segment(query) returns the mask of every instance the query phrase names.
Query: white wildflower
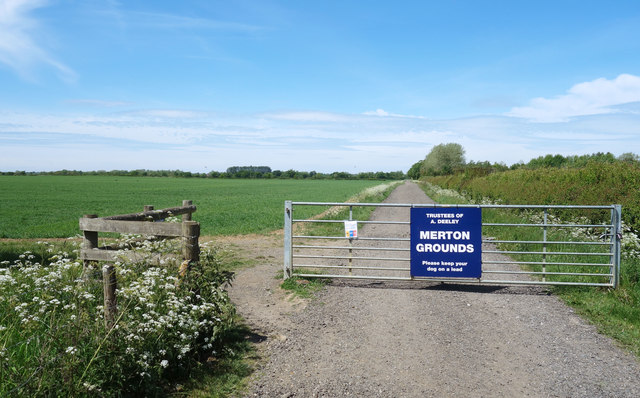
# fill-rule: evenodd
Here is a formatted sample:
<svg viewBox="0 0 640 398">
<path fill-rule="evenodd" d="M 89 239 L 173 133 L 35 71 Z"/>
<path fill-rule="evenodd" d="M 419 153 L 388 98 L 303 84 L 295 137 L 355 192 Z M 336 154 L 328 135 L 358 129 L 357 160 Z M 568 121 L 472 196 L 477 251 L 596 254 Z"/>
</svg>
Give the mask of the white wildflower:
<svg viewBox="0 0 640 398">
<path fill-rule="evenodd" d="M 98 390 L 96 385 L 93 385 L 86 382 L 84 382 L 83 385 L 88 391 L 100 391 Z"/>
<path fill-rule="evenodd" d="M 10 276 L 11 275 L 0 274 L 0 285 L 5 284 L 9 285 L 13 285 L 16 283 L 15 279 Z"/>
</svg>

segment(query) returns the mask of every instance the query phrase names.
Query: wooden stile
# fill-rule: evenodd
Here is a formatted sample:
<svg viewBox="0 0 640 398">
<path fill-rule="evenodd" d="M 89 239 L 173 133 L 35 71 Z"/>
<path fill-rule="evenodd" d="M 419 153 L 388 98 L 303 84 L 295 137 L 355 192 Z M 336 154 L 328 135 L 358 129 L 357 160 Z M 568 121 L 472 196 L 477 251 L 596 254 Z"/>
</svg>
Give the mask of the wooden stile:
<svg viewBox="0 0 640 398">
<path fill-rule="evenodd" d="M 105 217 L 100 218 L 94 214 L 84 215 L 79 221 L 79 226 L 83 233 L 83 240 L 80 257 L 83 261 L 84 267 L 83 275 L 86 279 L 89 262 L 98 261 L 114 262 L 120 257 L 120 251 L 98 246 L 98 233 L 103 232 L 144 235 L 165 238 L 182 238 L 182 255 L 187 268 L 194 262 L 199 261 L 199 244 L 200 226 L 198 222 L 192 221 L 191 214 L 197 210 L 190 200 L 183 200 L 183 207 L 168 208 L 160 210 L 154 210 L 154 206 L 146 205 L 143 212 Z M 102 271 L 104 294 L 105 323 L 109 329 L 114 325 L 117 314 L 117 279 L 116 270 L 113 264 L 106 264 Z M 158 222 L 175 215 L 182 215 L 182 223 L 170 223 Z"/>
</svg>

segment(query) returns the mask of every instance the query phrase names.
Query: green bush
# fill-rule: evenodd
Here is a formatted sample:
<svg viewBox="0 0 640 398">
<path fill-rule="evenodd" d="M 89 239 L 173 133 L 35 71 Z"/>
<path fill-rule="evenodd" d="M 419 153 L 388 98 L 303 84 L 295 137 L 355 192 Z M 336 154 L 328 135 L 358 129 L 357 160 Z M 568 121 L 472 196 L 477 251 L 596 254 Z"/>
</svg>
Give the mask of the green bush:
<svg viewBox="0 0 640 398">
<path fill-rule="evenodd" d="M 623 222 L 634 230 L 640 231 L 640 165 L 633 163 L 618 162 L 614 163 L 591 162 L 581 168 L 544 168 L 532 170 L 522 169 L 500 172 L 478 177 L 462 173 L 450 176 L 430 177 L 428 181 L 443 187 L 463 192 L 477 202 L 485 198 L 507 204 L 600 205 L 619 204 L 623 206 Z M 609 218 L 609 214 L 602 213 L 602 219 L 593 219 L 596 223 Z"/>
</svg>

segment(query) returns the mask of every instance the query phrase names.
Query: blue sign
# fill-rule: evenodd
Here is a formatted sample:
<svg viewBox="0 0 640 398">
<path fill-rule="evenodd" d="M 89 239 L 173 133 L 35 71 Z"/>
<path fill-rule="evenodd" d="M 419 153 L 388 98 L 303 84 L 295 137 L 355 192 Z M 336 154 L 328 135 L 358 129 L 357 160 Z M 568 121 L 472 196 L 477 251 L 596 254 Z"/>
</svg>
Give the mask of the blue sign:
<svg viewBox="0 0 640 398">
<path fill-rule="evenodd" d="M 416 277 L 461 278 L 481 278 L 482 241 L 481 208 L 411 208 L 411 276 Z"/>
</svg>

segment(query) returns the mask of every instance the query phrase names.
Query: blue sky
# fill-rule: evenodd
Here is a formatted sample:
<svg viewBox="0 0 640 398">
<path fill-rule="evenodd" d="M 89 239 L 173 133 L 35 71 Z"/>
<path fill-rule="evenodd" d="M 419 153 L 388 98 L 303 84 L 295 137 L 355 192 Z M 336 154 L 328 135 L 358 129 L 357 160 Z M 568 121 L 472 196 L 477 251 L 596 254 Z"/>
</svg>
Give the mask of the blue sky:
<svg viewBox="0 0 640 398">
<path fill-rule="evenodd" d="M 636 1 L 311 1 L 130 1 L 0 0 L 0 171 L 148 169 L 176 169 L 204 172 L 240 165 L 266 165 L 276 169 L 361 172 L 406 170 L 439 143 L 457 142 L 465 148 L 467 160 L 512 163 L 547 154 L 640 153 L 640 2 Z"/>
</svg>

